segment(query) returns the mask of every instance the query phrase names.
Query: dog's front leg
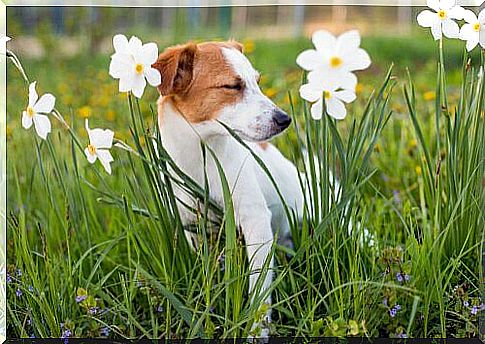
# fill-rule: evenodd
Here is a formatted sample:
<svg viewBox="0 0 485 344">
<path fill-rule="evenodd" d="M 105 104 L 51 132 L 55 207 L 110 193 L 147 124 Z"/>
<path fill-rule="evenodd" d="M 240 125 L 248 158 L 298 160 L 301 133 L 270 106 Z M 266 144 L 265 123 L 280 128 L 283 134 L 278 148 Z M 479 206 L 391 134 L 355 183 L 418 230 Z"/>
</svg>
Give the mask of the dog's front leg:
<svg viewBox="0 0 485 344">
<path fill-rule="evenodd" d="M 271 320 L 271 293 L 268 293 L 272 280 L 273 259 L 270 255 L 273 242 L 273 235 L 271 227 L 271 213 L 268 208 L 261 192 L 255 188 L 250 190 L 246 189 L 241 193 L 234 193 L 235 200 L 236 216 L 245 240 L 248 258 L 250 266 L 249 286 L 250 302 L 253 304 L 259 301 L 261 305 L 266 303 L 267 310 L 263 318 L 253 324 L 252 332 L 255 337 L 266 337 L 270 334 L 268 325 Z M 258 289 L 258 279 L 262 279 L 260 284 Z M 260 298 L 267 293 L 263 300 Z M 258 304 L 258 310 L 262 307 Z M 267 269 L 264 269 L 266 263 Z"/>
</svg>

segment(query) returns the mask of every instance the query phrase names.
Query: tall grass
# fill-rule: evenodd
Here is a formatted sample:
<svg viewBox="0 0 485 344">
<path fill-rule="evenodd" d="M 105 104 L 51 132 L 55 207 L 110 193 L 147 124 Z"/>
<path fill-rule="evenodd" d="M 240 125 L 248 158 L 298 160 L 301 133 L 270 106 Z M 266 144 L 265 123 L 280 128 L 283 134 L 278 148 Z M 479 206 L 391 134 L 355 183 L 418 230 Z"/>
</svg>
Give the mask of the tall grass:
<svg viewBox="0 0 485 344">
<path fill-rule="evenodd" d="M 480 261 L 483 240 L 484 110 L 484 78 L 477 76 L 477 68 L 465 63 L 459 101 L 455 103 L 448 100 L 442 59 L 438 65 L 437 98 L 433 117 L 422 112 L 410 77 L 403 89 L 410 120 L 393 119 L 391 107 L 397 81 L 390 68 L 381 85 L 345 128 L 324 114 L 321 121 L 312 121 L 306 106 L 291 100 L 294 141 L 285 136 L 293 149 L 289 154 L 302 172 L 300 186 L 308 190 L 302 222 L 287 207 L 294 247 L 273 246 L 276 275 L 270 290 L 273 296 L 273 335 L 320 336 L 469 336 L 478 335 L 477 318 L 462 304 L 478 305 Z M 32 171 L 23 171 L 10 155 L 8 192 L 16 204 L 8 204 L 8 258 L 11 281 L 8 287 L 8 332 L 11 337 L 60 337 L 70 330 L 73 336 L 107 336 L 130 338 L 240 337 L 249 335 L 252 323 L 265 315 L 264 294 L 252 304 L 247 291 L 248 271 L 243 239 L 236 225 L 231 197 L 222 166 L 217 164 L 223 188 L 224 204 L 216 204 L 209 198 L 207 184 L 199 185 L 179 169 L 164 149 L 154 111 L 144 114 L 137 99 L 128 94 L 127 105 L 131 136 L 129 144 L 118 141 L 115 176 L 107 177 L 96 168 L 83 169 L 83 138 L 76 135 L 74 115 L 67 122 L 57 110 L 52 114 L 64 126 L 43 142 L 32 136 L 22 147 L 31 149 Z M 419 148 L 417 180 L 404 188 L 405 205 L 397 205 L 381 187 L 373 155 L 397 140 L 396 129 L 411 124 Z M 198 200 L 197 222 L 188 228 L 183 227 L 176 205 L 174 185 L 181 187 Z M 193 252 L 189 247 L 183 230 L 191 230 L 201 243 Z M 206 158 L 217 162 L 217 156 L 202 142 L 200 148 Z M 402 152 L 386 161 L 398 167 Z M 11 53 L 11 60 L 23 71 L 19 60 Z M 483 69 L 485 59 L 482 53 L 478 66 Z M 257 283 L 255 295 L 259 294 L 262 283 Z"/>
</svg>

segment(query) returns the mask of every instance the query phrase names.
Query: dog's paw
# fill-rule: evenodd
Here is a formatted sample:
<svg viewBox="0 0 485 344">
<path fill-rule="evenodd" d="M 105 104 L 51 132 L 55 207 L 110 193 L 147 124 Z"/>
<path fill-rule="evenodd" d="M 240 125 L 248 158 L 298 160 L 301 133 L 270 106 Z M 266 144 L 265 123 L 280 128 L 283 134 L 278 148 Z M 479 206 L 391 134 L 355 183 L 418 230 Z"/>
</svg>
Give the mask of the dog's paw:
<svg viewBox="0 0 485 344">
<path fill-rule="evenodd" d="M 270 327 L 263 323 L 254 323 L 252 326 L 250 333 L 248 337 L 248 343 L 256 343 L 260 344 L 264 343 L 268 343 L 269 339 L 270 331 Z"/>
</svg>

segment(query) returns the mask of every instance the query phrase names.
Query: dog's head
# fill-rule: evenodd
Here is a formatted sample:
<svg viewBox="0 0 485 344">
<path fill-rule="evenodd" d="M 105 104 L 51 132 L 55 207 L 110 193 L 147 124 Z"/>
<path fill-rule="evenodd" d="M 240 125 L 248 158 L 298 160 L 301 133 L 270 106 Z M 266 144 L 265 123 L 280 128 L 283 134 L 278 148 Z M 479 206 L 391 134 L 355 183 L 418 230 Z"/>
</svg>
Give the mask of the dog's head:
<svg viewBox="0 0 485 344">
<path fill-rule="evenodd" d="M 262 141 L 280 133 L 290 125 L 291 118 L 262 93 L 258 84 L 261 75 L 254 69 L 249 61 L 242 53 L 242 45 L 234 41 L 227 42 L 210 42 L 198 44 L 191 43 L 168 48 L 161 54 L 153 67 L 159 70 L 163 79 L 158 89 L 165 101 L 170 101 L 174 107 L 190 122 L 197 125 L 201 130 L 210 135 L 227 133 L 216 120 L 224 123 L 245 139 L 253 141 Z"/>
</svg>

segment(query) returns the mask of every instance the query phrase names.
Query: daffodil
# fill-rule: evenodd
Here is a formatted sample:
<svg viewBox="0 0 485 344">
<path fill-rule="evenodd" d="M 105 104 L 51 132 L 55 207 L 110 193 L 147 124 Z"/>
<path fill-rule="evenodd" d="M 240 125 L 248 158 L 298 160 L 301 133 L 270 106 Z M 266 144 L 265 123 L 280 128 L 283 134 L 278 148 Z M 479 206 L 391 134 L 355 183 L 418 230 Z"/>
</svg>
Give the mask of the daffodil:
<svg viewBox="0 0 485 344">
<path fill-rule="evenodd" d="M 89 129 L 88 118 L 85 121 L 85 127 L 89 137 L 89 145 L 85 148 L 85 152 L 88 162 L 92 164 L 98 159 L 101 163 L 105 169 L 108 174 L 111 174 L 111 168 L 110 163 L 114 160 L 109 150 L 112 146 L 114 136 L 114 132 L 108 129 L 103 130 L 98 128 L 94 129 Z"/>
<path fill-rule="evenodd" d="M 51 113 L 55 104 L 55 97 L 51 94 L 48 93 L 43 95 L 40 99 L 35 89 L 36 85 L 36 82 L 32 82 L 29 86 L 29 98 L 27 107 L 22 114 L 22 125 L 25 129 L 29 129 L 33 124 L 38 135 L 45 140 L 47 136 L 51 131 L 51 124 L 49 118 L 45 114 Z"/>
<path fill-rule="evenodd" d="M 461 39 L 467 42 L 466 45 L 467 50 L 470 51 L 474 49 L 478 43 L 485 49 L 485 10 L 482 10 L 477 17 L 473 11 L 467 10 L 464 13 L 464 19 L 467 23 L 462 26 L 460 32 L 460 39 Z"/>
<path fill-rule="evenodd" d="M 458 24 L 453 20 L 459 20 L 463 19 L 464 11 L 462 7 L 456 5 L 456 0 L 427 0 L 427 6 L 436 12 L 425 10 L 419 13 L 417 20 L 418 24 L 423 27 L 429 27 L 435 40 L 441 39 L 443 35 L 449 38 L 458 38 L 460 31 Z"/>
<path fill-rule="evenodd" d="M 300 94 L 302 98 L 312 103 L 311 110 L 310 110 L 312 118 L 318 120 L 322 118 L 323 106 L 325 100 L 326 111 L 330 116 L 336 119 L 344 119 L 347 113 L 344 103 L 349 103 L 355 100 L 356 96 L 355 92 L 347 89 L 343 89 L 337 84 L 333 84 L 326 82 L 322 77 L 319 81 L 316 78 L 308 83 L 301 86 L 300 89 Z"/>
<path fill-rule="evenodd" d="M 11 38 L 7 36 L 4 36 L 0 38 L 0 53 L 5 54 L 6 52 L 6 46 L 7 42 L 11 40 Z"/>
<path fill-rule="evenodd" d="M 302 68 L 310 72 L 308 76 L 310 80 L 314 78 L 319 79 L 323 76 L 332 84 L 337 84 L 343 88 L 348 89 L 355 89 L 357 82 L 356 76 L 350 72 L 368 68 L 371 63 L 370 57 L 364 49 L 360 48 L 360 44 L 361 40 L 359 32 L 355 30 L 348 31 L 337 37 L 325 30 L 318 30 L 312 35 L 312 39 L 315 49 L 311 49 L 304 51 L 298 55 L 296 62 Z"/>
<path fill-rule="evenodd" d="M 146 86 L 146 81 L 153 86 L 158 86 L 161 82 L 161 76 L 159 71 L 151 66 L 158 58 L 158 46 L 154 43 L 143 44 L 137 37 L 133 36 L 129 40 L 123 35 L 119 34 L 113 37 L 113 44 L 115 52 L 111 57 L 111 61 L 109 69 L 109 74 L 114 78 L 119 80 L 119 92 L 126 92 L 131 91 L 136 97 L 141 98 Z"/>
</svg>

